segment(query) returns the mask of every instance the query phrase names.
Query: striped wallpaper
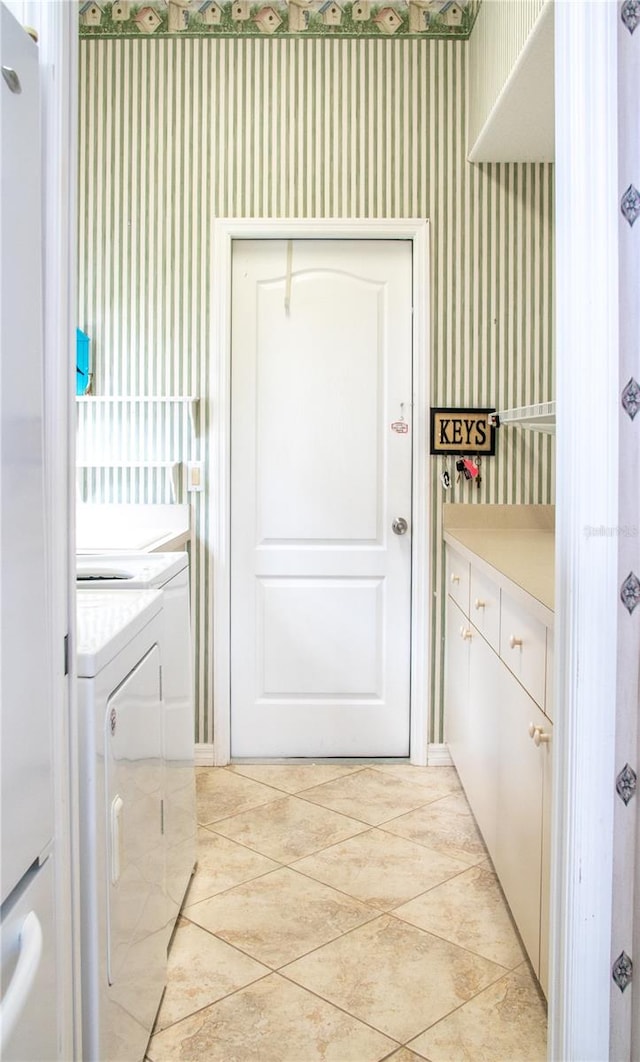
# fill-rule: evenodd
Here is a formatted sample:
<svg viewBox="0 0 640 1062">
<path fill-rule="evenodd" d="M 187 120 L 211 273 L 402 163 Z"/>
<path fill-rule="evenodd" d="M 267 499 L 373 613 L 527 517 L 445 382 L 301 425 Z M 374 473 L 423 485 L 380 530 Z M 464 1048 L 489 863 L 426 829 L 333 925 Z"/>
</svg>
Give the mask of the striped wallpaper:
<svg viewBox="0 0 640 1062">
<path fill-rule="evenodd" d="M 494 0 L 485 0 L 480 7 L 469 45 L 469 98 L 468 143 L 469 150 L 474 145 L 512 70 L 542 9 L 549 0 Z"/>
<path fill-rule="evenodd" d="M 197 741 L 211 742 L 212 703 L 210 508 L 215 506 L 215 485 L 207 476 L 210 430 L 218 397 L 208 391 L 213 357 L 211 220 L 215 217 L 426 217 L 431 220 L 432 404 L 518 405 L 552 398 L 552 168 L 544 164 L 490 164 L 473 167 L 465 162 L 467 44 L 447 41 L 161 39 L 157 40 L 82 40 L 80 48 L 79 324 L 94 340 L 96 394 L 200 395 L 200 432 L 180 444 L 205 462 L 206 491 L 194 498 L 197 674 Z M 485 461 L 481 489 L 460 484 L 447 494 L 446 501 L 549 502 L 553 496 L 552 439 L 507 426 L 500 430 L 498 457 Z M 435 589 L 431 652 L 434 711 L 430 740 L 442 741 L 442 650 L 443 626 L 441 511 L 443 490 L 434 474 L 431 497 L 431 557 Z M 95 475 L 89 492 L 97 501 L 107 489 Z M 139 489 L 129 475 L 129 498 Z"/>
</svg>

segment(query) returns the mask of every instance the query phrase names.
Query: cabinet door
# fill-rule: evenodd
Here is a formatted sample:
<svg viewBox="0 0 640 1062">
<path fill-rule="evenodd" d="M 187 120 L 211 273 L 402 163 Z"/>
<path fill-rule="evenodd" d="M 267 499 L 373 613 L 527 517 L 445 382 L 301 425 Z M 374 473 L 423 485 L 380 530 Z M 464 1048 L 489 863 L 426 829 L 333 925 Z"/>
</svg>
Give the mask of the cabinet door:
<svg viewBox="0 0 640 1062">
<path fill-rule="evenodd" d="M 468 561 L 463 560 L 455 551 L 448 547 L 446 552 L 447 562 L 446 584 L 448 593 L 457 603 L 465 615 L 469 615 L 470 566 Z"/>
<path fill-rule="evenodd" d="M 498 829 L 498 767 L 499 744 L 498 735 L 501 717 L 499 698 L 496 694 L 504 667 L 500 660 L 474 626 L 470 625 L 471 634 L 469 654 L 469 685 L 466 741 L 469 753 L 463 784 L 475 817 L 490 854 L 495 851 Z"/>
<path fill-rule="evenodd" d="M 552 783 L 551 741 L 544 746 L 544 777 L 542 831 L 541 903 L 540 936 L 540 967 L 538 975 L 540 984 L 545 996 L 548 996 L 549 958 L 549 933 L 551 844 L 551 817 Z M 552 737 L 553 727 L 547 722 L 546 729 Z"/>
<path fill-rule="evenodd" d="M 501 601 L 500 655 L 508 667 L 531 695 L 536 703 L 544 708 L 546 640 L 546 628 L 539 620 L 506 595 L 503 590 Z"/>
<path fill-rule="evenodd" d="M 469 622 L 451 597 L 447 597 L 447 606 L 445 648 L 445 735 L 451 757 L 462 778 L 469 759 L 469 750 L 468 735 L 469 729 L 468 710 L 469 656 L 469 640 L 463 636 L 470 628 Z"/>
<path fill-rule="evenodd" d="M 540 933 L 544 774 L 550 767 L 550 748 L 547 742 L 537 747 L 530 735 L 531 723 L 547 738 L 550 730 L 550 723 L 515 678 L 503 667 L 500 674 L 500 691 L 501 720 L 499 729 L 498 792 L 500 821 L 493 863 L 536 974 L 540 972 Z"/>
<path fill-rule="evenodd" d="M 498 654 L 500 646 L 500 588 L 492 579 L 472 567 L 470 574 L 470 606 L 469 615 L 474 625 Z"/>
</svg>

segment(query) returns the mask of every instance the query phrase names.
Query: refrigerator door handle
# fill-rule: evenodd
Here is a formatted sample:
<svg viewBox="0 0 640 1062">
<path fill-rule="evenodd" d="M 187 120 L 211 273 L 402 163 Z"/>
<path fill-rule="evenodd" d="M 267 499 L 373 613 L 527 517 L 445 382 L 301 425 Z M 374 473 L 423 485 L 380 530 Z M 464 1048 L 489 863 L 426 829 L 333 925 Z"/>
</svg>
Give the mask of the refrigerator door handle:
<svg viewBox="0 0 640 1062">
<path fill-rule="evenodd" d="M 18 936 L 20 947 L 20 953 L 14 973 L 0 1005 L 0 1055 L 2 1055 L 28 1000 L 41 960 L 43 944 L 43 938 L 41 925 L 35 912 L 31 910 L 25 918 Z"/>
</svg>

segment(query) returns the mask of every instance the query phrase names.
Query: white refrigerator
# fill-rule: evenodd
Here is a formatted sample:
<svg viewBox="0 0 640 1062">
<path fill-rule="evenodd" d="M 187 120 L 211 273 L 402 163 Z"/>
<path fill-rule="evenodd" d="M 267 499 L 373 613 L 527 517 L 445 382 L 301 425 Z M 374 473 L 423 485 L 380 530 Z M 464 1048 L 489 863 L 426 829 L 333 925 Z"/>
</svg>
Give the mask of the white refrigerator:
<svg viewBox="0 0 640 1062">
<path fill-rule="evenodd" d="M 41 213 L 40 90 L 37 46 L 0 2 L 0 678 L 0 902 L 1 971 L 0 1056 L 4 1062 L 46 1062 L 59 1057 L 56 1004 L 56 957 L 54 801 L 52 755 L 50 636 L 48 629 L 45 507 L 43 461 L 42 225 Z"/>
</svg>

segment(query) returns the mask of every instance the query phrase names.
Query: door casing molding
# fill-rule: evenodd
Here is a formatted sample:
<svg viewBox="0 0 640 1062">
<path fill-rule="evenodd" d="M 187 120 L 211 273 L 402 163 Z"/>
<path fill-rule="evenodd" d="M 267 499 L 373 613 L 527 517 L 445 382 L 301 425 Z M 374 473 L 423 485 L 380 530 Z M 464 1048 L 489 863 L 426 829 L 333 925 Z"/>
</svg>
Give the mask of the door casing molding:
<svg viewBox="0 0 640 1062">
<path fill-rule="evenodd" d="M 235 240 L 277 239 L 408 240 L 412 242 L 413 364 L 412 542 L 410 720 L 410 762 L 416 765 L 426 765 L 429 715 L 429 668 L 431 583 L 429 565 L 430 516 L 428 503 L 430 479 L 428 452 L 429 370 L 430 333 L 429 222 L 423 219 L 242 219 L 216 219 L 213 230 L 214 322 L 214 355 L 211 368 L 210 393 L 216 396 L 211 424 L 212 479 L 216 486 L 210 496 L 211 537 L 214 556 L 213 573 L 213 732 L 214 765 L 221 766 L 229 763 L 231 743 L 230 650 L 230 621 L 231 387 L 231 285 L 232 245 Z"/>
</svg>

